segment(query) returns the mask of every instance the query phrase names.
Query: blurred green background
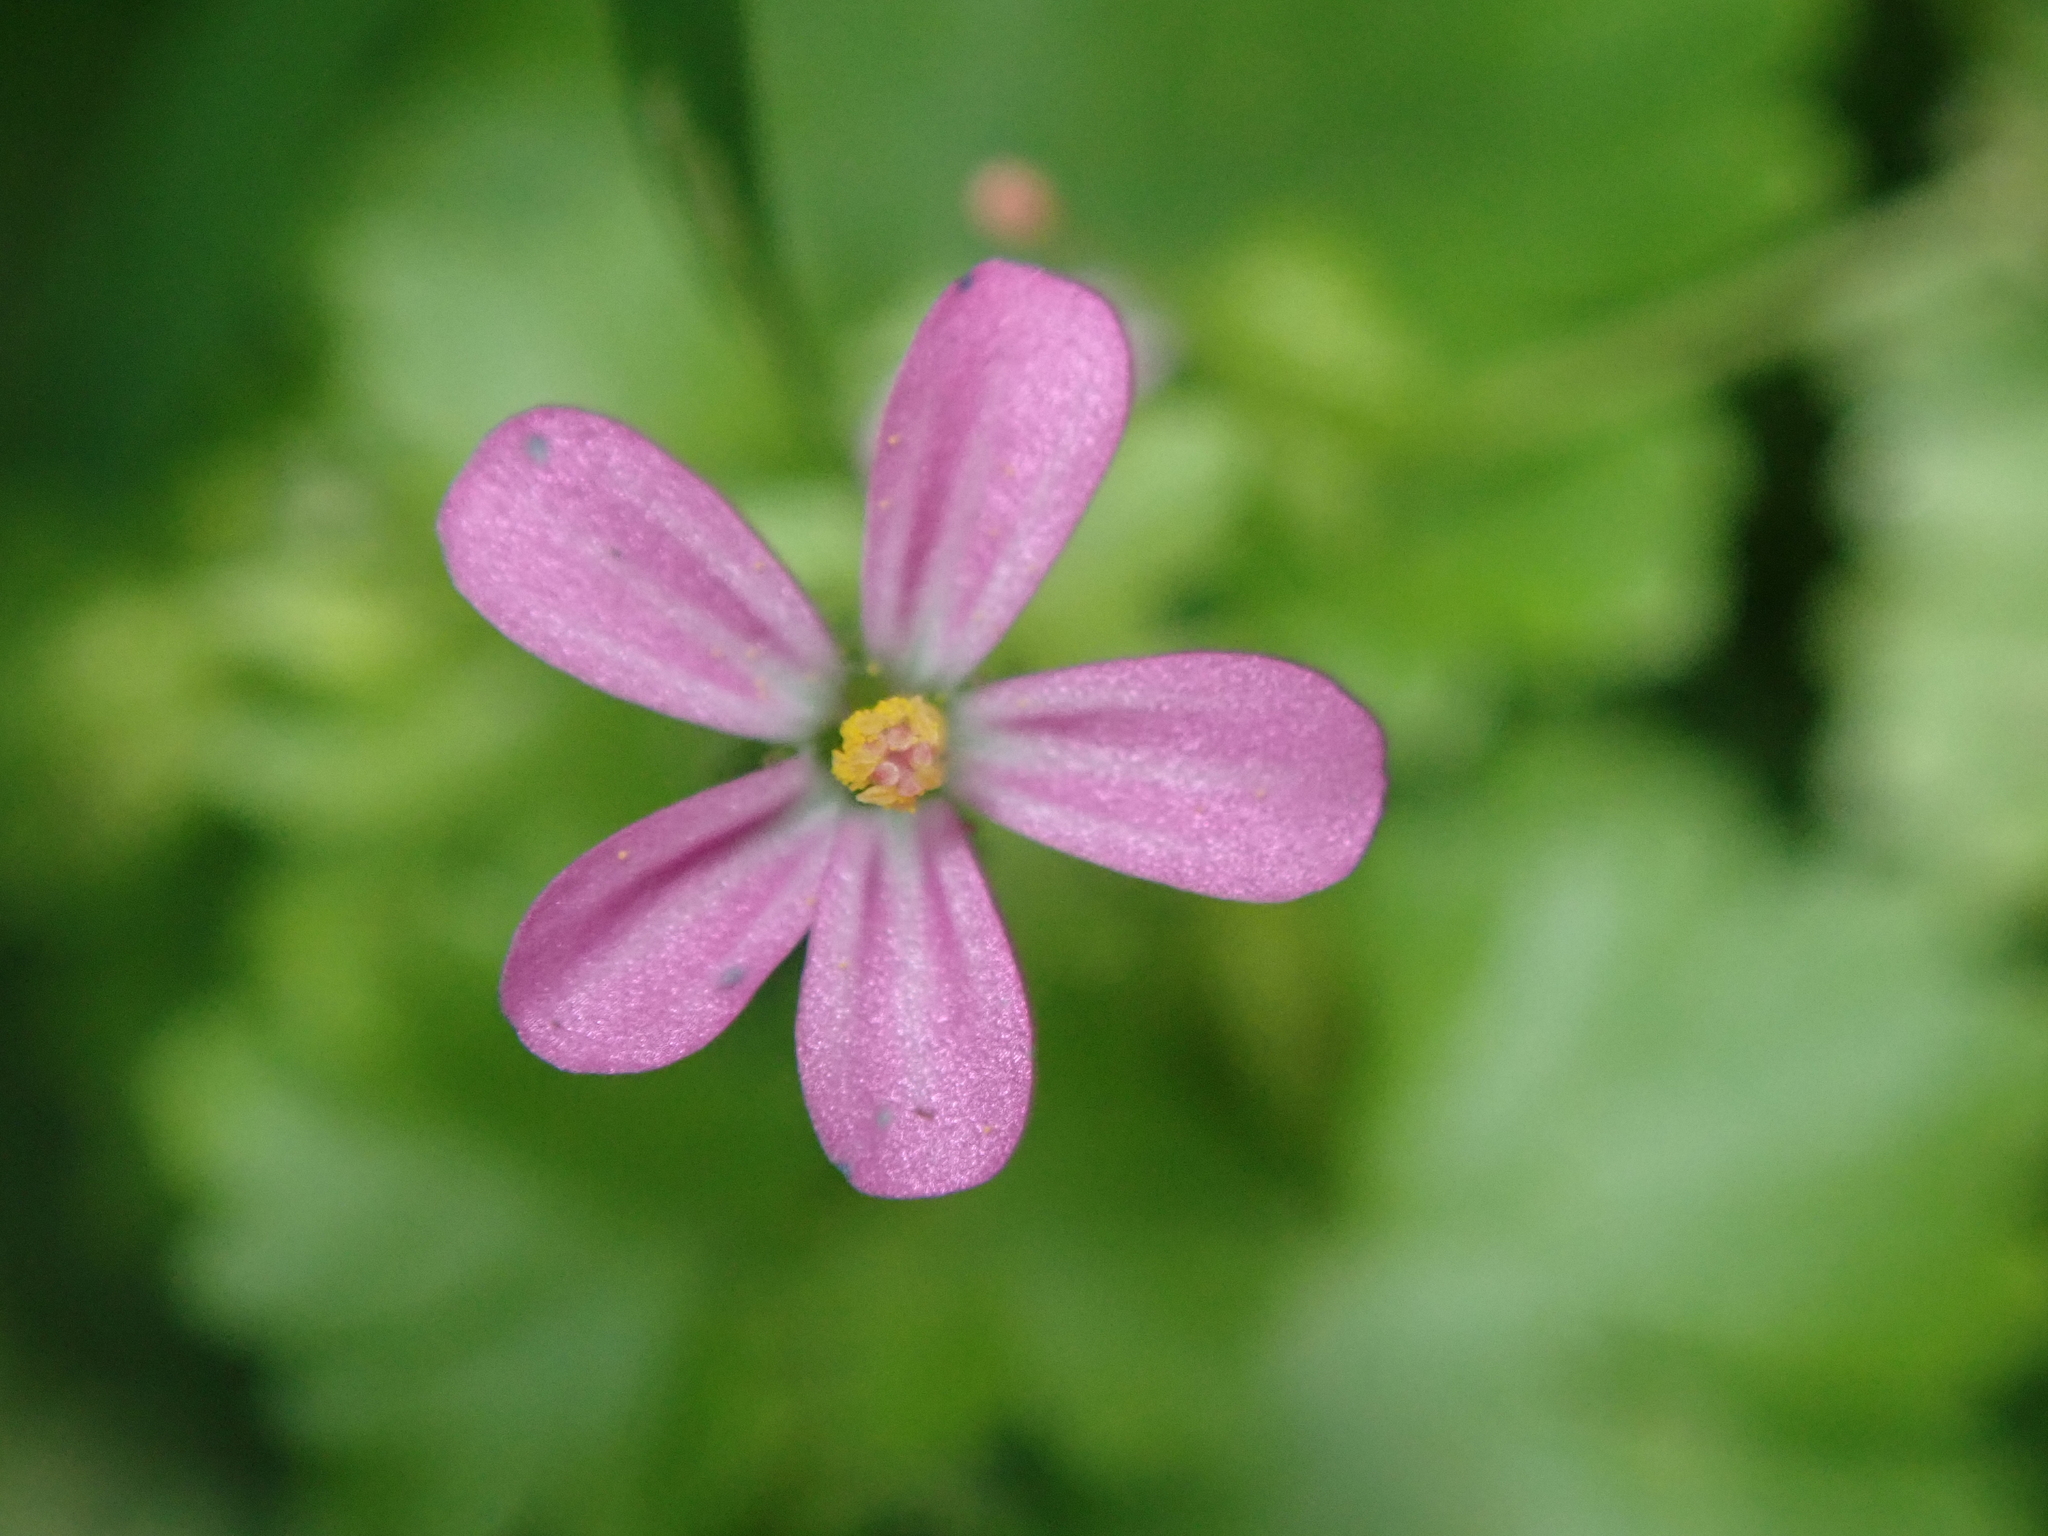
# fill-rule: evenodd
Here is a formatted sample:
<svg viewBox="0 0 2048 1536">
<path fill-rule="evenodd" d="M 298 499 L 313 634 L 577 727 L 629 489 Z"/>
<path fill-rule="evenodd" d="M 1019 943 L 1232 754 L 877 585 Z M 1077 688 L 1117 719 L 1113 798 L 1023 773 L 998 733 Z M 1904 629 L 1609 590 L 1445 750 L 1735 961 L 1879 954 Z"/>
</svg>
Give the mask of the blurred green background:
<svg viewBox="0 0 2048 1536">
<path fill-rule="evenodd" d="M 0 967 L 0 1532 L 441 1536 L 1352 1532 L 1399 1536 L 1993 1536 L 2048 1528 L 2048 14 L 2014 0 L 625 0 L 86 0 L 6 9 L 0 44 Z M 641 1079 L 574 1079 L 529 1058 L 496 1013 L 495 978 L 512 925 L 548 877 L 596 839 L 747 764 L 747 749 L 594 694 L 503 642 L 447 586 L 431 531 L 440 492 L 482 433 L 517 408 L 571 402 L 629 419 L 722 485 L 844 625 L 854 616 L 859 437 L 913 324 L 944 280 L 997 249 L 1079 273 L 1117 297 L 1140 341 L 1148 383 L 1096 508 L 991 671 L 1206 645 L 1273 651 L 1330 671 L 1379 710 L 1393 744 L 1390 812 L 1357 876 L 1293 906 L 1241 908 L 1137 884 L 983 828 L 980 842 L 1035 1000 L 1041 1081 L 1030 1134 L 995 1184 L 923 1205 L 856 1196 L 817 1151 L 793 1072 L 791 967 L 701 1056 Z M 1057 189 L 1059 218 L 1006 226 L 966 195 L 978 166 L 1023 156 Z"/>
</svg>

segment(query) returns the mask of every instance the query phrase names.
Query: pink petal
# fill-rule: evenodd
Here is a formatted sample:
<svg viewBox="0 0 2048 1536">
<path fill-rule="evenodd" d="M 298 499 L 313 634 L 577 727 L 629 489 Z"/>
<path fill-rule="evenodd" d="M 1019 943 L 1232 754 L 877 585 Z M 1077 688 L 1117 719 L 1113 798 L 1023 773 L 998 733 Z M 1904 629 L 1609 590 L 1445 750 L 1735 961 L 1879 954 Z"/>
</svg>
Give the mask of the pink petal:
<svg viewBox="0 0 2048 1536">
<path fill-rule="evenodd" d="M 576 860 L 542 892 L 515 933 L 501 983 L 501 1003 L 529 1049 L 554 1065 L 572 1071 L 612 1073 L 658 1068 L 705 1046 L 728 1025 L 808 929 L 842 799 L 815 794 L 821 777 L 812 761 L 799 757 L 708 790 L 635 823 Z"/>
<path fill-rule="evenodd" d="M 926 315 L 886 405 L 870 481 L 863 567 L 863 626 L 869 653 L 899 670 L 907 686 L 947 686 L 967 676 L 1006 632 L 1067 540 L 1108 465 L 1124 426 L 1130 399 L 1130 358 L 1124 331 L 1107 301 L 1085 287 L 1033 268 L 989 260 L 951 286 Z"/>
<path fill-rule="evenodd" d="M 770 551 L 714 490 L 652 443 L 618 422 L 573 408 L 542 407 L 509 419 L 487 437 L 456 478 L 439 513 L 439 533 L 453 582 L 486 618 L 520 646 L 597 688 L 669 715 L 737 735 L 778 741 L 802 739 L 818 728 L 841 667 L 836 646 L 808 598 Z"/>
<path fill-rule="evenodd" d="M 957 814 L 935 800 L 910 813 L 859 810 L 844 817 L 823 883 L 802 980 L 797 1026 L 798 1061 L 807 1105 L 825 1151 L 856 1187 L 869 1194 L 900 1198 L 945 1194 L 984 1182 L 1002 1168 L 1022 1133 L 1031 1095 L 1032 1051 L 1028 1007 L 1010 945 Z"/>
<path fill-rule="evenodd" d="M 1242 654 L 1194 653 L 1110 662 L 1016 678 L 974 691 L 955 702 L 951 790 L 990 818 L 1042 843 L 1122 872 L 1212 896 L 1249 901 L 1285 901 L 1322 888 L 1348 874 L 1361 857 L 1379 819 L 1385 791 L 1384 740 L 1372 715 L 1323 674 L 1273 658 Z"/>
</svg>

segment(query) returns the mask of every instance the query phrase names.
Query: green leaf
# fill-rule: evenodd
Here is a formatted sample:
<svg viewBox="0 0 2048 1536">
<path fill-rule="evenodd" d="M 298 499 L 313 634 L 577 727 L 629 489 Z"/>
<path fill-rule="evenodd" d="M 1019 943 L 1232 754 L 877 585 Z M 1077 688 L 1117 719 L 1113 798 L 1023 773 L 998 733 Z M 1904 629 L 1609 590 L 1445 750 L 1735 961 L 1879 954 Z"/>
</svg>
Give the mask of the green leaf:
<svg viewBox="0 0 2048 1536">
<path fill-rule="evenodd" d="M 316 270 L 338 341 L 334 390 L 349 425 L 370 427 L 379 446 L 432 455 L 438 477 L 450 472 L 500 418 L 542 402 L 572 404 L 620 417 L 707 470 L 735 460 L 770 461 L 787 445 L 781 413 L 759 350 L 748 345 L 647 158 L 630 135 L 603 13 L 594 3 L 528 3 L 497 10 L 392 109 L 350 160 L 346 201 L 323 227 Z"/>
<path fill-rule="evenodd" d="M 2045 1053 L 2014 1007 L 1956 959 L 1954 942 L 1911 895 L 1827 862 L 1791 865 L 1759 842 L 1748 809 L 1695 766 L 1636 741 L 1566 738 L 1512 755 L 1483 794 L 1397 808 L 1370 869 L 1367 940 L 1386 1017 L 1399 1023 L 1358 1175 L 1372 1221 L 1332 1253 L 1292 1305 L 1280 1381 L 1300 1436 L 1298 1529 L 1366 1527 L 1387 1531 L 1994 1532 L 2020 1528 L 1986 1456 L 1971 1453 L 1982 1395 L 2023 1360 L 2041 1323 L 2042 1252 L 2029 1215 Z"/>
<path fill-rule="evenodd" d="M 1270 423 L 1274 488 L 1263 547 L 1227 633 L 1231 644 L 1314 659 L 1384 715 L 1398 770 L 1469 753 L 1483 741 L 1503 703 L 1526 694 L 1553 696 L 1667 680 L 1695 661 L 1720 628 L 1726 605 L 1725 530 L 1747 478 L 1747 457 L 1724 410 L 1692 401 L 1614 430 L 1515 448 L 1476 446 L 1462 453 L 1372 456 L 1335 431 L 1300 421 Z"/>
<path fill-rule="evenodd" d="M 1855 342 L 1844 361 L 1850 408 L 1837 480 L 1851 523 L 1851 568 L 1832 605 L 1824 648 L 1840 692 L 1825 748 L 1828 781 L 1840 816 L 1862 841 L 1937 878 L 1954 897 L 1978 912 L 2048 911 L 2048 565 L 2048 307 L 2032 284 L 1993 275 L 1956 284 L 1882 317 Z"/>
<path fill-rule="evenodd" d="M 1222 399 L 1183 390 L 1140 402 L 1103 486 L 1049 576 L 1024 613 L 992 670 L 1014 672 L 1186 646 L 1200 631 L 1185 619 L 1190 600 L 1213 588 L 1234 549 L 1234 535 L 1257 490 L 1256 437 Z"/>
<path fill-rule="evenodd" d="M 1068 248 L 1076 258 L 1154 275 L 1181 270 L 1272 219 L 1305 217 L 1379 253 L 1399 306 L 1457 354 L 1531 340 L 1708 271 L 1817 212 L 1831 196 L 1842 159 L 1809 94 L 1810 75 L 1828 43 L 1834 4 L 1699 0 L 1648 8 L 1621 0 L 1580 0 L 1536 14 L 1507 0 L 1381 0 L 1365 5 L 1309 0 L 1251 7 L 1225 0 L 1157 7 L 888 0 L 852 9 L 812 0 L 763 0 L 753 17 L 770 192 L 806 284 L 832 314 L 869 312 L 910 282 L 966 265 L 978 248 L 959 211 L 969 173 L 995 154 L 1026 154 L 1047 169 L 1072 211 Z"/>
<path fill-rule="evenodd" d="M 307 340 L 294 258 L 333 168 L 332 145 L 361 123 L 374 96 L 364 88 L 382 55 L 403 32 L 407 8 L 390 0 L 345 0 L 309 8 L 281 0 L 208 0 L 155 13 L 131 80 L 111 71 L 105 88 L 122 96 L 122 108 L 97 139 L 88 174 L 74 178 L 59 209 L 37 210 L 44 274 L 9 342 L 4 390 L 9 448 L 33 462 L 104 485 L 109 474 L 155 470 L 234 418 L 273 413 L 288 384 L 303 383 Z M 87 504 L 99 516 L 120 503 L 102 494 Z"/>
<path fill-rule="evenodd" d="M 228 1536 L 254 1528 L 212 1485 L 202 1469 L 185 1463 L 114 1414 L 98 1411 L 69 1385 L 53 1391 L 43 1382 L 36 1391 L 14 1365 L 10 1348 L 0 1351 L 0 1528 L 15 1536 Z"/>
<path fill-rule="evenodd" d="M 163 1056 L 152 1095 L 164 1142 L 202 1209 L 185 1242 L 184 1279 L 200 1307 L 231 1335 L 287 1364 L 279 1380 L 282 1418 L 319 1469 L 310 1496 L 315 1524 L 330 1531 L 489 1532 L 587 1502 L 599 1467 L 623 1447 L 666 1383 L 696 1271 L 672 1241 L 602 1219 L 568 1187 L 450 1128 L 394 1121 L 315 1092 L 227 1036 L 190 1032 Z"/>
</svg>

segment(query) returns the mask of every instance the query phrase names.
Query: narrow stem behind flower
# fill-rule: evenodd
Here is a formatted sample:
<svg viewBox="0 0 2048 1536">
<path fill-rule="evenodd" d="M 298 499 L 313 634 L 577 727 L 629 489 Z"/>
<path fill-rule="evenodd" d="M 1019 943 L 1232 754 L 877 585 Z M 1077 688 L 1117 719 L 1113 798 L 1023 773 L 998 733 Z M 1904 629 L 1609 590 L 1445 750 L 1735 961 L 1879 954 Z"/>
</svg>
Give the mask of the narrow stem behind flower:
<svg viewBox="0 0 2048 1536">
<path fill-rule="evenodd" d="M 749 98 L 744 13 L 737 0 L 694 0 L 690 5 L 659 8 L 631 4 L 621 8 L 622 51 L 637 92 L 638 126 L 665 180 L 767 352 L 783 395 L 793 435 L 806 456 L 842 469 L 847 453 L 834 424 L 827 370 L 814 333 L 778 256 L 761 190 Z"/>
</svg>

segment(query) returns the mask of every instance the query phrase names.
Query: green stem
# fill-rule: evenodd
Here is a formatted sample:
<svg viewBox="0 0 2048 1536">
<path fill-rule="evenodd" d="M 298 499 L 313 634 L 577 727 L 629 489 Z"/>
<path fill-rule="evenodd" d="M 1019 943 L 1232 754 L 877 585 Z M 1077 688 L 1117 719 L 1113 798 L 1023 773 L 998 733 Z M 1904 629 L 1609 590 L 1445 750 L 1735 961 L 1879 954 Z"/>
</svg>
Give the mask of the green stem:
<svg viewBox="0 0 2048 1536">
<path fill-rule="evenodd" d="M 778 259 L 759 207 L 744 193 L 742 175 L 721 140 L 703 128 L 673 73 L 654 67 L 640 79 L 641 120 L 645 137 L 706 252 L 767 354 L 782 397 L 792 437 L 802 454 L 820 467 L 843 468 L 848 454 L 836 426 L 828 369 L 813 329 Z"/>
</svg>

